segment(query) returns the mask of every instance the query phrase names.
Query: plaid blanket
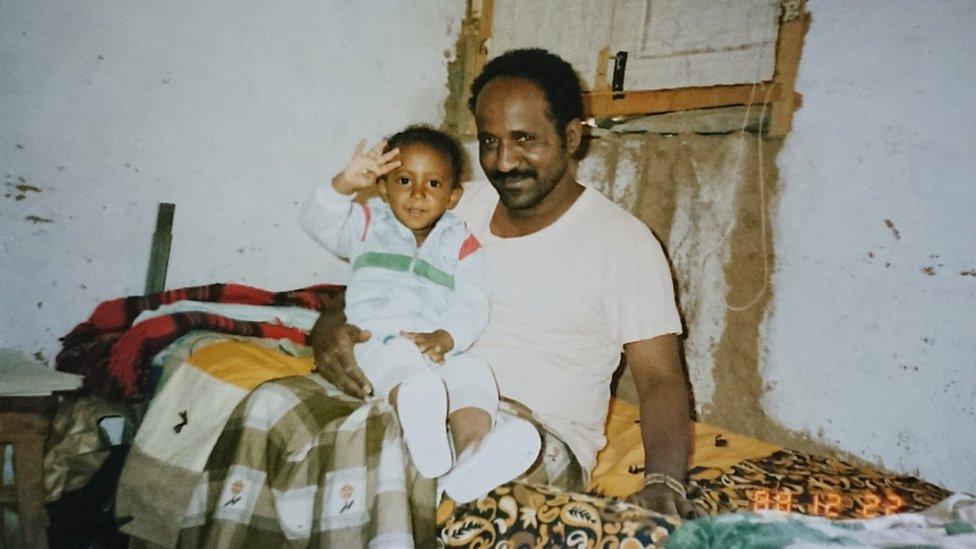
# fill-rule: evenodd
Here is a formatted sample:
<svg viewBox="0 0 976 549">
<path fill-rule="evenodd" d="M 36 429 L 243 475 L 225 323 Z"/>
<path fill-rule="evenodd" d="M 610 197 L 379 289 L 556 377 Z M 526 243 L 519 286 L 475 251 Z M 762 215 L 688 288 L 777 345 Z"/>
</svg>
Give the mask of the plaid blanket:
<svg viewBox="0 0 976 549">
<path fill-rule="evenodd" d="M 557 545 L 587 540 L 636 543 L 651 548 L 679 523 L 617 500 L 581 494 L 583 474 L 567 447 L 550 433 L 545 433 L 542 457 L 520 481 L 499 488 L 483 499 L 457 508 L 448 500 L 435 508 L 435 482 L 419 476 L 407 458 L 396 417 L 387 403 L 374 397 L 364 402 L 347 396 L 316 375 L 281 377 L 311 367 L 311 359 L 286 355 L 274 342 L 195 333 L 171 347 L 166 369 L 172 369 L 142 423 L 120 481 L 116 511 L 126 533 L 155 545 L 189 547 L 236 546 L 404 547 L 491 545 L 500 540 L 534 540 Z M 507 402 L 506 412 L 533 420 L 526 410 Z"/>
<path fill-rule="evenodd" d="M 263 289 L 236 284 L 214 284 L 162 292 L 148 296 L 131 296 L 101 303 L 89 318 L 61 339 L 63 348 L 56 358 L 56 369 L 63 371 L 84 375 L 86 389 L 95 394 L 115 401 L 142 401 L 151 395 L 155 379 L 150 375 L 149 363 L 154 355 L 181 336 L 192 331 L 201 330 L 255 337 L 291 340 L 300 344 L 305 344 L 306 334 L 300 330 L 271 323 L 235 320 L 209 313 L 187 312 L 157 317 L 131 326 L 141 312 L 179 301 L 186 300 L 257 305 L 289 305 L 321 310 L 342 290 L 341 286 L 321 285 L 295 290 L 274 293 Z"/>
<path fill-rule="evenodd" d="M 173 369 L 151 406 L 139 430 L 120 482 L 116 511 L 124 532 L 151 544 L 187 547 L 236 546 L 303 546 L 358 547 L 368 544 L 402 546 L 421 540 L 420 546 L 431 546 L 434 538 L 434 481 L 419 477 L 405 456 L 398 424 L 390 406 L 376 397 L 365 402 L 345 395 L 316 375 L 285 376 L 311 371 L 311 357 L 291 357 L 267 341 L 198 333 L 177 343 L 170 352 L 166 369 Z"/>
<path fill-rule="evenodd" d="M 221 434 L 183 519 L 179 542 L 180 547 L 244 546 L 267 547 L 298 546 L 341 547 L 391 546 L 432 545 L 434 524 L 434 482 L 419 476 L 406 458 L 398 424 L 389 406 L 376 398 L 365 403 L 345 396 L 316 376 L 289 377 L 262 385 L 237 408 Z"/>
</svg>

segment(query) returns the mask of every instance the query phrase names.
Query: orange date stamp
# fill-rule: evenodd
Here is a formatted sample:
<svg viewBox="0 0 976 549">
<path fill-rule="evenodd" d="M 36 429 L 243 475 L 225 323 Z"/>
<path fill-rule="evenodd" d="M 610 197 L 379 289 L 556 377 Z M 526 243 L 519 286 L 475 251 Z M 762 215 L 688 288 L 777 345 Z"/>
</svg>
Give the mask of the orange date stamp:
<svg viewBox="0 0 976 549">
<path fill-rule="evenodd" d="M 750 508 L 754 511 L 769 510 L 800 513 L 833 519 L 840 518 L 840 511 L 846 508 L 853 508 L 855 518 L 872 518 L 894 514 L 904 507 L 905 500 L 896 493 L 888 491 L 881 494 L 870 492 L 855 492 L 848 494 L 837 492 L 816 492 L 808 494 L 800 501 L 799 495 L 787 490 L 757 489 L 750 496 Z"/>
</svg>

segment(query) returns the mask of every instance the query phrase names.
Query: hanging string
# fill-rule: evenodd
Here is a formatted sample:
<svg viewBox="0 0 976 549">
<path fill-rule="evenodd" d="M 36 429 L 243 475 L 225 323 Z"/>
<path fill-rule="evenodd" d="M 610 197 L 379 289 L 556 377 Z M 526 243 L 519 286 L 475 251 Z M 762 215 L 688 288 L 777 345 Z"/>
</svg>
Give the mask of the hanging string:
<svg viewBox="0 0 976 549">
<path fill-rule="evenodd" d="M 763 136 L 765 117 L 773 85 L 769 85 L 766 89 L 761 108 L 759 118 L 757 153 L 757 169 L 760 199 L 760 233 L 763 262 L 763 284 L 754 297 L 749 300 L 746 304 L 738 306 L 726 303 L 726 309 L 738 312 L 747 310 L 756 304 L 764 294 L 768 286 L 769 266 L 767 239 L 765 174 L 763 140 Z M 738 174 L 743 157 L 741 153 L 752 107 L 754 103 L 756 90 L 759 84 L 759 72 L 763 56 L 761 52 L 757 59 L 755 75 L 743 118 L 743 124 L 738 132 L 739 142 L 739 150 L 732 173 Z M 713 254 L 726 243 L 731 233 L 737 225 L 737 217 L 733 216 L 732 220 L 723 235 L 704 257 L 700 265 L 700 275 L 704 276 L 704 267 Z M 697 180 L 701 183 L 697 163 L 692 156 L 691 160 Z"/>
<path fill-rule="evenodd" d="M 773 86 L 769 86 L 764 98 L 760 114 L 759 121 L 757 151 L 757 166 L 760 200 L 760 234 L 763 262 L 763 284 L 754 297 L 747 304 L 740 306 L 736 306 L 726 303 L 726 309 L 738 312 L 747 310 L 757 303 L 766 291 L 770 274 L 769 269 L 767 238 L 767 214 L 765 180 L 764 174 L 765 170 L 764 159 L 763 133 L 766 111 Z"/>
</svg>

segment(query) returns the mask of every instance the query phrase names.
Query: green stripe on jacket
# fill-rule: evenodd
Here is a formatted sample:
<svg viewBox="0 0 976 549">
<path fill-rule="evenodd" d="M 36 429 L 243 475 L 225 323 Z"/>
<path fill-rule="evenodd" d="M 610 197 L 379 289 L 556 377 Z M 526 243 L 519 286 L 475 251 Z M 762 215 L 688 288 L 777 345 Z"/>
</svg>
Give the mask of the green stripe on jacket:
<svg viewBox="0 0 976 549">
<path fill-rule="evenodd" d="M 413 258 L 407 255 L 377 252 L 366 252 L 357 257 L 352 267 L 354 271 L 364 267 L 376 267 L 396 271 L 408 271 Z"/>
<path fill-rule="evenodd" d="M 443 271 L 437 268 L 433 265 L 423 260 L 418 260 L 414 267 L 413 272 L 419 276 L 437 284 L 446 287 L 450 289 L 454 289 L 454 276 Z"/>
<path fill-rule="evenodd" d="M 376 252 L 366 252 L 359 256 L 355 261 L 352 268 L 356 271 L 364 267 L 373 267 L 402 272 L 408 271 L 413 260 L 411 256 L 400 254 Z M 423 260 L 417 260 L 413 268 L 413 272 L 420 277 L 450 289 L 454 289 L 454 276 L 443 271 Z"/>
</svg>

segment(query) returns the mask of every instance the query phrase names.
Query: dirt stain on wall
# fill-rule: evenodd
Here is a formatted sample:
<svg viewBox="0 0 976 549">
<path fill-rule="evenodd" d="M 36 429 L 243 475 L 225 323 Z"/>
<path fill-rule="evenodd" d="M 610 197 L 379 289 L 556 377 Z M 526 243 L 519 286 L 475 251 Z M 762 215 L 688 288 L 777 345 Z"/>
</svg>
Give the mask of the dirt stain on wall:
<svg viewBox="0 0 976 549">
<path fill-rule="evenodd" d="M 33 185 L 25 184 L 20 184 L 15 186 L 17 190 L 23 193 L 31 192 L 35 192 L 39 193 L 43 190 Z"/>
<path fill-rule="evenodd" d="M 694 359 L 708 358 L 712 365 L 710 373 L 715 386 L 709 402 L 703 402 L 699 419 L 738 432 L 802 451 L 840 458 L 853 463 L 867 464 L 865 460 L 838 450 L 819 438 L 821 434 L 792 431 L 768 417 L 763 407 L 763 395 L 772 388 L 764 382 L 760 370 L 761 330 L 774 290 L 771 279 L 775 264 L 770 213 L 775 207 L 778 190 L 778 176 L 775 159 L 783 144 L 781 139 L 763 139 L 763 190 L 759 186 L 758 138 L 755 134 L 718 136 L 645 134 L 624 136 L 602 136 L 591 141 L 589 154 L 582 173 L 600 180 L 590 180 L 606 194 L 626 196 L 619 189 L 617 166 L 624 146 L 633 147 L 633 139 L 642 140 L 643 161 L 637 169 L 636 198 L 628 209 L 646 224 L 665 245 L 673 240 L 676 218 L 699 218 L 696 223 L 706 222 L 731 227 L 724 243 L 702 241 L 690 244 L 698 248 L 696 259 L 673 272 L 686 328 L 693 330 L 700 315 L 711 312 L 702 310 L 702 293 L 718 291 L 714 286 L 723 282 L 709 279 L 693 267 L 707 249 L 714 255 L 709 261 L 725 257 L 724 270 L 724 327 L 715 345 L 688 354 Z M 711 206 L 707 196 L 691 203 L 698 211 L 680 211 L 679 189 L 704 185 L 703 173 L 738 173 L 731 219 L 699 219 L 728 210 Z M 623 372 L 616 392 L 620 398 L 636 402 L 636 390 L 629 372 Z M 745 138 L 740 158 L 719 152 L 733 150 L 732 141 Z M 897 240 L 901 236 L 893 223 L 889 227 Z M 685 352 L 690 351 L 686 333 Z M 729 170 L 728 163 L 739 163 Z M 670 257 L 678 250 L 668 250 Z"/>
<path fill-rule="evenodd" d="M 893 222 L 889 219 L 884 219 L 884 222 L 887 228 L 888 228 L 892 231 L 893 235 L 896 240 L 900 240 L 901 236 L 900 232 L 895 226 Z"/>
<path fill-rule="evenodd" d="M 729 429 L 797 450 L 844 459 L 852 462 L 866 464 L 865 460 L 838 450 L 822 440 L 818 440 L 819 434 L 797 432 L 786 428 L 769 417 L 762 406 L 765 393 L 772 388 L 763 379 L 760 367 L 762 336 L 760 330 L 773 297 L 772 275 L 775 264 L 770 214 L 774 209 L 779 190 L 779 176 L 775 160 L 784 143 L 782 139 L 765 138 L 763 142 L 763 166 L 758 165 L 758 154 L 745 162 L 745 184 L 740 187 L 737 197 L 735 229 L 729 235 L 730 258 L 725 267 L 725 279 L 728 289 L 726 300 L 726 323 L 721 342 L 715 351 L 715 391 L 711 403 L 704 412 L 702 419 Z M 759 184 L 761 168 L 763 188 Z"/>
</svg>

